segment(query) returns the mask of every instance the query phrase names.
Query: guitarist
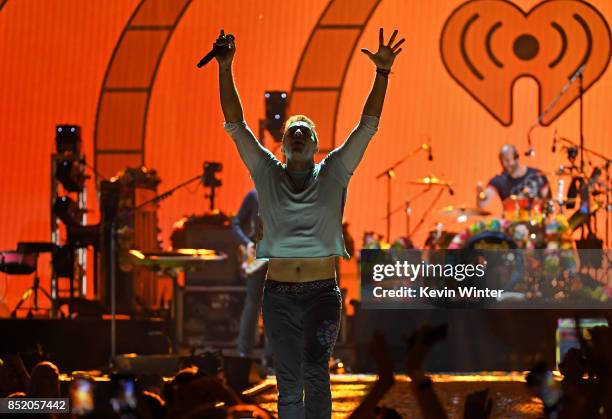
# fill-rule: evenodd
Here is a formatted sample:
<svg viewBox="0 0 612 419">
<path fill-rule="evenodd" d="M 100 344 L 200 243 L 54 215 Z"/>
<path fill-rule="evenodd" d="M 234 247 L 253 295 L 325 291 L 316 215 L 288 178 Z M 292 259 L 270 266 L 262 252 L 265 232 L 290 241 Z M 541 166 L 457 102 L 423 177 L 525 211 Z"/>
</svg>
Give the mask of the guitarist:
<svg viewBox="0 0 612 419">
<path fill-rule="evenodd" d="M 246 298 L 241 315 L 238 342 L 238 349 L 240 356 L 246 357 L 251 356 L 254 343 L 259 316 L 261 310 L 263 290 L 266 274 L 265 263 L 261 260 L 255 260 L 255 241 L 258 229 L 258 217 L 259 203 L 256 189 L 251 189 L 245 196 L 237 214 L 232 220 L 232 233 L 240 244 L 245 260 L 242 264 L 241 272 L 246 281 L 247 291 Z"/>
</svg>

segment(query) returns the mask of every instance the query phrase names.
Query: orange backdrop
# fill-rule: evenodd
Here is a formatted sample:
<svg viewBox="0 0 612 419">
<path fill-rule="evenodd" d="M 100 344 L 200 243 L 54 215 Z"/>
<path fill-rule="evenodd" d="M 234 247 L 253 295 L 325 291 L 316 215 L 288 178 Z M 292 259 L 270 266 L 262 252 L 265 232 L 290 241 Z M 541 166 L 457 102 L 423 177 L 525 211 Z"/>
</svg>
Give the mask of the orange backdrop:
<svg viewBox="0 0 612 419">
<path fill-rule="evenodd" d="M 54 148 L 54 126 L 59 123 L 81 124 L 85 151 L 91 162 L 93 155 L 93 135 L 97 105 L 105 70 L 124 26 L 137 5 L 138 0 L 17 0 L 8 0 L 0 12 L 0 137 L 3 145 L 0 168 L 0 249 L 12 249 L 20 240 L 49 240 L 49 161 Z M 452 197 L 446 194 L 438 206 L 474 202 L 474 185 L 479 179 L 484 181 L 500 170 L 495 154 L 502 143 L 511 142 L 526 150 L 526 132 L 537 118 L 537 86 L 533 80 L 521 79 L 514 88 L 514 123 L 506 128 L 496 121 L 449 76 L 440 59 L 439 40 L 444 22 L 461 1 L 438 0 L 422 1 L 383 0 L 374 12 L 358 47 L 376 47 L 378 27 L 396 28 L 408 39 L 392 73 L 380 129 L 351 183 L 345 216 L 358 243 L 364 230 L 385 231 L 385 183 L 374 179 L 376 174 L 430 136 L 434 153 L 434 162 L 427 161 L 425 154 L 418 155 L 399 168 L 393 186 L 393 209 L 419 190 L 405 182 L 432 173 L 451 180 L 457 193 Z M 253 186 L 233 146 L 223 131 L 214 63 L 198 71 L 194 65 L 222 27 L 238 36 L 235 74 L 248 121 L 254 130 L 264 113 L 264 90 L 289 90 L 302 51 L 313 27 L 329 0 L 289 1 L 284 0 L 222 1 L 194 0 L 181 20 L 165 51 L 151 96 L 145 143 L 145 165 L 156 169 L 163 180 L 161 191 L 200 172 L 203 160 L 223 161 L 223 186 L 219 193 L 218 207 L 227 212 L 235 212 L 243 196 Z M 612 73 L 609 69 L 585 97 L 585 137 L 588 146 L 612 156 L 612 118 Z M 356 124 L 374 73 L 371 63 L 356 49 L 340 100 L 336 136 L 340 140 Z M 550 172 L 566 160 L 563 152 L 550 153 L 553 130 L 568 138 L 578 139 L 578 107 L 576 103 L 549 127 L 534 130 L 535 156 L 527 162 Z M 203 213 L 207 205 L 200 186 L 177 193 L 160 207 L 160 223 L 166 246 L 173 222 L 186 214 Z M 30 281 L 25 278 L 0 279 L 0 294 L 11 308 Z M 596 0 L 591 2 L 608 21 L 612 21 L 612 2 Z M 405 224 L 401 211 L 394 215 L 392 237 L 405 233 Z M 433 197 L 433 192 L 413 205 L 415 223 Z M 447 221 L 431 211 L 416 241 L 421 244 L 424 232 L 436 221 Z M 524 10 L 533 7 L 538 1 L 524 0 L 514 2 Z M 90 184 L 90 207 L 98 208 L 94 188 Z M 353 269 L 346 282 L 355 285 Z M 89 222 L 98 221 L 95 211 L 89 215 Z"/>
</svg>

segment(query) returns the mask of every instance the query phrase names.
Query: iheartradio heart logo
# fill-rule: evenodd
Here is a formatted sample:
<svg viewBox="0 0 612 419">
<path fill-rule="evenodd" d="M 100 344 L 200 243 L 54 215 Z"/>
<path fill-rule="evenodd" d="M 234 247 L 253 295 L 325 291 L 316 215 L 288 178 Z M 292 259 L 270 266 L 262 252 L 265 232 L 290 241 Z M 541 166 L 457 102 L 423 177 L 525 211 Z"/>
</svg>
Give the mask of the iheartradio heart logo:
<svg viewBox="0 0 612 419">
<path fill-rule="evenodd" d="M 612 44 L 609 26 L 600 12 L 588 3 L 575 0 L 550 0 L 542 2 L 526 12 L 507 0 L 472 0 L 456 8 L 445 23 L 440 40 L 440 46 L 443 63 L 450 75 L 494 117 L 504 126 L 512 125 L 512 90 L 515 82 L 522 77 L 532 77 L 539 85 L 539 113 L 549 107 L 541 121 L 541 125 L 548 125 L 563 113 L 579 96 L 579 83 L 573 83 L 556 103 L 551 104 L 578 69 L 584 66 L 583 87 L 585 92 L 601 77 L 609 64 Z"/>
</svg>

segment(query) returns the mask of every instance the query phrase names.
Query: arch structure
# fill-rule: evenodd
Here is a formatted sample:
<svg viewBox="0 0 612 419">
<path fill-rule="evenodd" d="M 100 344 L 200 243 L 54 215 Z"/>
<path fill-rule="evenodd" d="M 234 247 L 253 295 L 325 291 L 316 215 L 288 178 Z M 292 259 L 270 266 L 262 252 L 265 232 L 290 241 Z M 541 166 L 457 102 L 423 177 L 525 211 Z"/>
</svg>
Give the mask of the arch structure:
<svg viewBox="0 0 612 419">
<path fill-rule="evenodd" d="M 94 135 L 94 163 L 96 171 L 106 177 L 113 176 L 126 167 L 144 165 L 146 131 L 149 101 L 161 60 L 171 37 L 192 0 L 141 0 L 121 33 L 106 70 L 98 102 Z M 290 112 L 309 114 L 317 123 L 321 151 L 331 150 L 335 144 L 336 119 L 343 86 L 355 47 L 373 13 L 382 0 L 330 0 L 312 31 L 302 54 L 292 82 L 290 100 Z"/>
<path fill-rule="evenodd" d="M 373 13 L 382 0 L 330 0 L 310 35 L 297 67 L 291 87 L 289 110 L 290 114 L 306 114 L 316 122 L 320 151 L 324 152 L 329 151 L 335 147 L 336 122 L 340 99 L 348 69 L 358 42 Z"/>
<path fill-rule="evenodd" d="M 144 164 L 146 128 L 149 103 L 157 72 L 166 48 L 179 22 L 192 0 L 141 0 L 135 9 L 123 30 L 116 45 L 106 70 L 98 102 L 94 135 L 94 163 L 97 173 L 109 178 L 127 167 L 137 167 Z"/>
</svg>

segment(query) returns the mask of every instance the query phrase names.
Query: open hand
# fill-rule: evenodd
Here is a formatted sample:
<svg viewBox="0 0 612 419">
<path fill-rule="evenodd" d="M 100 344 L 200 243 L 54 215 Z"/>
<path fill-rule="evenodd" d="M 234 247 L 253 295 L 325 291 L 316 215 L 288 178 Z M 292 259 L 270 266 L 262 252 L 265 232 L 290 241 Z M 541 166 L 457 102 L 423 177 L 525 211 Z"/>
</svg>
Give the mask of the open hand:
<svg viewBox="0 0 612 419">
<path fill-rule="evenodd" d="M 360 50 L 365 54 L 375 63 L 376 67 L 381 69 L 390 70 L 396 57 L 402 50 L 400 46 L 405 40 L 405 38 L 400 39 L 397 43 L 393 44 L 399 31 L 394 31 L 388 43 L 384 44 L 384 39 L 383 28 L 379 28 L 379 45 L 378 50 L 375 54 L 364 48 Z"/>
</svg>

